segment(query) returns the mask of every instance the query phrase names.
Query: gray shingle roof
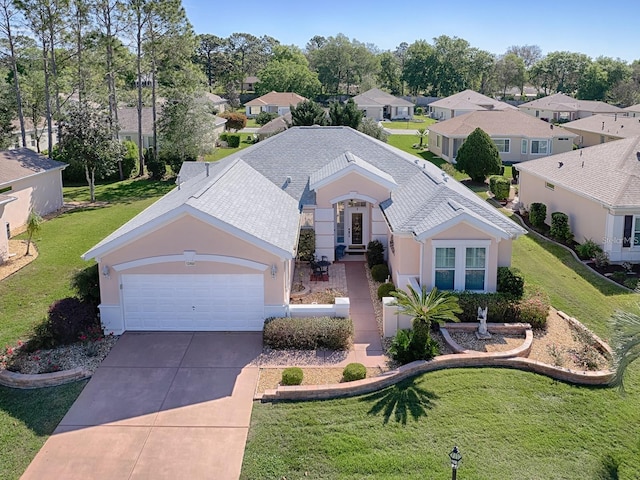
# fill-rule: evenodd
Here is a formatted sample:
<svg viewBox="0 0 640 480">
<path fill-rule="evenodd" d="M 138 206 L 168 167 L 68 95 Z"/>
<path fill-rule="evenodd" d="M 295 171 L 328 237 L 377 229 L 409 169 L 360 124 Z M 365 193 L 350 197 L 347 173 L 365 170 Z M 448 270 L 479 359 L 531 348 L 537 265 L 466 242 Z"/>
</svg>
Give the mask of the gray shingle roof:
<svg viewBox="0 0 640 480">
<path fill-rule="evenodd" d="M 379 169 L 348 151 L 340 155 L 335 159 L 317 171 L 311 174 L 309 180 L 310 188 L 315 190 L 315 185 L 332 176 L 344 170 L 356 168 L 369 173 L 374 176 L 379 178 L 388 184 L 396 185 L 394 178 L 389 174 Z"/>
<path fill-rule="evenodd" d="M 519 108 L 528 108 L 553 111 L 558 112 L 568 112 L 587 111 L 597 113 L 623 113 L 624 111 L 618 107 L 608 104 L 604 102 L 596 101 L 578 100 L 562 93 L 557 93 L 519 105 Z"/>
<path fill-rule="evenodd" d="M 558 187 L 562 187 L 599 202 L 607 206 L 640 206 L 640 152 L 640 137 L 632 137 L 582 149 L 529 161 L 517 164 L 516 169 L 542 178 Z"/>
<path fill-rule="evenodd" d="M 621 115 L 614 116 L 598 114 L 587 117 L 563 124 L 563 126 L 571 131 L 576 133 L 585 132 L 593 133 L 621 138 L 625 138 L 640 135 L 640 118 L 625 117 Z"/>
<path fill-rule="evenodd" d="M 118 123 L 120 132 L 138 132 L 138 113 L 136 107 L 122 107 L 118 109 Z M 148 135 L 153 133 L 152 111 L 151 107 L 142 107 L 142 133 Z"/>
<path fill-rule="evenodd" d="M 370 106 L 405 106 L 410 107 L 415 105 L 412 102 L 396 97 L 377 88 L 373 88 L 357 96 L 353 97 L 353 101 L 359 106 L 363 107 Z"/>
<path fill-rule="evenodd" d="M 551 138 L 559 136 L 573 137 L 577 135 L 558 127 L 553 129 L 548 123 L 526 114 L 517 110 L 500 110 L 491 111 L 483 110 L 468 113 L 431 125 L 429 130 L 449 136 L 458 135 L 466 137 L 479 127 L 492 137 L 499 136 L 511 136 L 535 138 Z"/>
<path fill-rule="evenodd" d="M 27 148 L 21 148 L 19 149 L 0 151 L 0 185 L 10 183 L 17 180 L 50 170 L 65 168 L 67 164 L 53 160 Z"/>
<path fill-rule="evenodd" d="M 297 239 L 299 228 L 299 212 L 298 203 L 240 159 L 211 167 L 208 177 L 204 171 L 173 190 L 100 242 L 84 255 L 85 258 L 92 258 L 98 255 L 113 242 L 117 242 L 145 226 L 160 223 L 169 215 L 177 211 L 198 212 L 238 230 L 245 232 L 258 241 L 289 253 L 293 252 Z"/>
</svg>

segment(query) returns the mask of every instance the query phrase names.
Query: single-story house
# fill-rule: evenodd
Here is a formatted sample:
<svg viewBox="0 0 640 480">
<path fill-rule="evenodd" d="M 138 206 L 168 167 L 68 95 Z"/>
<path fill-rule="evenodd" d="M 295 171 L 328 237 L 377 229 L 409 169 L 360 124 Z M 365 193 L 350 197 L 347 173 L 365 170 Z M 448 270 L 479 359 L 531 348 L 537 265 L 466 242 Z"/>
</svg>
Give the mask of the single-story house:
<svg viewBox="0 0 640 480">
<path fill-rule="evenodd" d="M 359 110 L 363 111 L 365 116 L 373 119 L 377 121 L 402 119 L 409 120 L 413 118 L 414 110 L 414 105 L 412 102 L 396 97 L 377 88 L 374 88 L 352 98 Z"/>
<path fill-rule="evenodd" d="M 582 147 L 587 147 L 634 136 L 640 135 L 640 118 L 636 118 L 619 115 L 608 115 L 598 114 L 563 124 L 564 128 L 578 135 L 575 143 Z"/>
<path fill-rule="evenodd" d="M 527 114 L 546 121 L 571 121 L 598 114 L 616 114 L 620 115 L 624 114 L 624 110 L 618 107 L 600 101 L 578 100 L 562 93 L 557 93 L 522 104 L 518 106 L 519 110 Z"/>
<path fill-rule="evenodd" d="M 463 91 L 436 101 L 429 104 L 429 113 L 430 117 L 441 121 L 450 119 L 455 117 L 461 115 L 475 111 L 500 110 L 511 110 L 516 108 L 511 105 L 494 99 L 474 91 L 468 89 Z"/>
<path fill-rule="evenodd" d="M 511 87 L 506 90 L 506 94 L 502 90 L 495 92 L 496 97 L 502 97 L 504 93 L 506 98 L 511 98 L 520 100 L 524 101 L 534 99 L 540 94 L 541 90 L 534 86 L 529 85 L 525 85 L 522 90 L 520 87 Z"/>
<path fill-rule="evenodd" d="M 42 216 L 60 209 L 63 205 L 62 182 L 61 172 L 68 165 L 51 159 L 26 148 L 0 151 L 0 263 L 6 259 L 7 251 L 7 238 L 26 224 L 31 210 Z"/>
<path fill-rule="evenodd" d="M 255 84 L 256 84 L 260 81 L 258 77 L 256 76 L 247 76 L 243 81 L 241 86 L 241 90 L 244 91 L 254 91 L 255 89 Z"/>
<path fill-rule="evenodd" d="M 292 124 L 292 116 L 290 112 L 288 112 L 283 115 L 275 118 L 270 121 L 257 130 L 256 134 L 259 140 L 263 140 L 271 136 L 279 133 L 289 128 Z"/>
<path fill-rule="evenodd" d="M 637 118 L 635 117 L 640 117 L 640 104 L 636 104 L 625 108 L 623 109 L 628 117 Z"/>
<path fill-rule="evenodd" d="M 386 254 L 394 283 L 403 289 L 408 284 L 452 290 L 492 291 L 496 289 L 497 267 L 510 265 L 512 241 L 526 231 L 434 165 L 348 127 L 315 127 L 293 127 L 215 163 L 184 162 L 177 187 L 82 255 L 85 260 L 95 259 L 100 267 L 101 319 L 107 331 L 142 330 L 262 330 L 264 318 L 288 314 L 300 228 L 312 227 L 315 233 L 316 254 L 334 260 L 337 248 L 345 249 L 348 255 L 363 255 L 370 240 L 378 239 L 386 246 Z"/>
<path fill-rule="evenodd" d="M 528 209 L 533 202 L 545 203 L 547 210 L 547 224 L 551 223 L 551 213 L 560 211 L 568 215 L 570 227 L 577 242 L 581 243 L 586 239 L 591 239 L 602 247 L 612 262 L 640 262 L 640 136 L 620 140 L 522 163 L 515 166 L 519 172 L 519 199 Z"/>
<path fill-rule="evenodd" d="M 289 92 L 277 92 L 273 91 L 254 99 L 245 104 L 246 110 L 246 116 L 251 118 L 256 116 L 262 112 L 275 113 L 281 116 L 290 111 L 290 106 L 292 105 L 296 106 L 307 99 L 295 93 Z"/>
<path fill-rule="evenodd" d="M 429 129 L 429 150 L 436 155 L 450 162 L 455 160 L 459 148 L 466 139 L 476 128 L 480 128 L 492 138 L 497 147 L 503 162 L 508 163 L 513 163 L 549 155 L 570 151 L 573 147 L 573 141 L 577 135 L 537 119 L 513 109 L 508 110 L 478 111 L 465 114 L 431 125 Z"/>
<path fill-rule="evenodd" d="M 26 140 L 26 147 L 37 152 L 48 149 L 47 120 L 43 117 L 40 118 L 35 126 L 31 118 L 25 117 L 24 121 Z M 12 120 L 12 145 L 8 148 L 17 149 L 22 148 L 22 140 L 19 119 Z M 52 132 L 52 143 L 54 147 L 58 143 L 57 132 L 57 127 L 54 121 Z"/>
<path fill-rule="evenodd" d="M 228 100 L 217 95 L 209 92 L 204 92 L 204 99 L 210 103 L 216 110 L 216 113 L 221 113 L 227 110 L 229 104 Z"/>
</svg>

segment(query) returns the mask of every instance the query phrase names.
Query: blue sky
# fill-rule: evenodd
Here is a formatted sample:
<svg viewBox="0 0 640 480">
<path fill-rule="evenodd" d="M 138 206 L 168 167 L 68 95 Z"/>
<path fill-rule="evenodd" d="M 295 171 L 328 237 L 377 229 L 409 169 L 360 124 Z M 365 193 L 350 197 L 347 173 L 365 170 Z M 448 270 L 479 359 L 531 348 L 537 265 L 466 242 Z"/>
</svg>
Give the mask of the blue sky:
<svg viewBox="0 0 640 480">
<path fill-rule="evenodd" d="M 594 58 L 601 55 L 621 58 L 629 62 L 640 58 L 640 29 L 637 22 L 640 17 L 640 0 L 618 0 L 610 3 L 592 0 L 537 0 L 532 2 L 513 0 L 434 0 L 428 1 L 406 0 L 382 2 L 378 0 L 319 0 L 241 0 L 237 2 L 214 2 L 210 0 L 183 0 L 187 15 L 197 33 L 209 33 L 224 37 L 236 32 L 250 33 L 257 36 L 270 35 L 284 44 L 294 44 L 303 48 L 313 35 L 331 36 L 341 33 L 365 43 L 375 43 L 381 50 L 393 49 L 403 41 L 410 43 L 423 38 L 431 43 L 433 38 L 443 34 L 463 38 L 473 46 L 497 54 L 503 53 L 510 45 L 538 44 L 544 53 L 560 50 L 584 53 Z"/>
</svg>

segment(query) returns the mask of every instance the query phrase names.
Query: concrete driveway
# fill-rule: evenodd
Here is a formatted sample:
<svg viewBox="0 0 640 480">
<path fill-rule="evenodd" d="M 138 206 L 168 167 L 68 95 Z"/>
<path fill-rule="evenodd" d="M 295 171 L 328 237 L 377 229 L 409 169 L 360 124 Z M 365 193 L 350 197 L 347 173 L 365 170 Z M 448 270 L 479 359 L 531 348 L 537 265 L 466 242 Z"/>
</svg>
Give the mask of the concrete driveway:
<svg viewBox="0 0 640 480">
<path fill-rule="evenodd" d="M 125 333 L 96 372 L 71 408 L 25 472 L 23 479 L 111 479 L 235 479 L 239 477 L 250 420 L 252 401 L 258 377 L 258 368 L 246 366 L 262 351 L 262 333 L 209 332 L 195 333 Z"/>
</svg>

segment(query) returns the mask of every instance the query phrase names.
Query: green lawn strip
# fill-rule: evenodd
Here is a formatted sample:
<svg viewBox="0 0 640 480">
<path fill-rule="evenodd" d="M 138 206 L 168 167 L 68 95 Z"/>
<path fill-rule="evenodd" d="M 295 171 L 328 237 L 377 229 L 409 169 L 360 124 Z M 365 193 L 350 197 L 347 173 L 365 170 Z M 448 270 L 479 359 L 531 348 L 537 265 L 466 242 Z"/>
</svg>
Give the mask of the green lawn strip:
<svg viewBox="0 0 640 480">
<path fill-rule="evenodd" d="M 29 390 L 19 390 L 0 387 L 0 479 L 18 479 L 52 432 L 56 427 L 87 383 L 85 380 L 57 387 Z"/>
<path fill-rule="evenodd" d="M 406 121 L 402 120 L 392 121 L 388 121 L 382 122 L 383 127 L 390 129 L 409 130 L 416 130 L 421 128 L 428 129 L 430 125 L 431 125 L 437 121 L 429 117 L 421 116 L 414 116 L 414 121 Z"/>
<path fill-rule="evenodd" d="M 238 151 L 253 145 L 247 141 L 248 137 L 252 137 L 252 134 L 241 134 L 241 142 L 239 148 L 218 148 L 212 153 L 205 156 L 204 160 L 209 162 L 216 161 L 220 160 Z"/>
<path fill-rule="evenodd" d="M 497 478 L 539 479 L 544 478 L 582 479 L 587 478 L 618 478 L 600 476 L 612 459 L 622 461 L 617 470 L 620 478 L 639 478 L 640 464 L 634 460 L 640 455 L 640 433 L 628 427 L 640 423 L 640 410 L 636 406 L 638 381 L 631 382 L 637 387 L 624 398 L 614 390 L 570 386 L 536 374 L 504 369 L 460 369 L 434 372 L 416 377 L 379 392 L 350 399 L 293 403 L 254 404 L 241 478 L 330 478 L 334 479 L 369 478 L 401 479 L 410 478 L 448 478 L 450 470 L 447 454 L 455 444 L 460 447 L 463 459 L 459 475 L 467 480 Z M 635 381 L 639 377 L 637 368 L 634 372 Z"/>
</svg>

